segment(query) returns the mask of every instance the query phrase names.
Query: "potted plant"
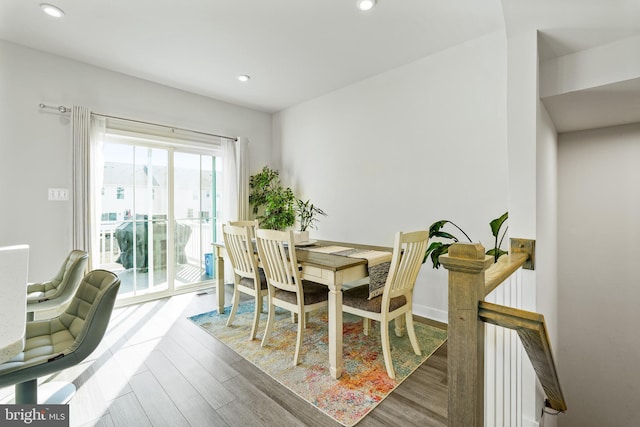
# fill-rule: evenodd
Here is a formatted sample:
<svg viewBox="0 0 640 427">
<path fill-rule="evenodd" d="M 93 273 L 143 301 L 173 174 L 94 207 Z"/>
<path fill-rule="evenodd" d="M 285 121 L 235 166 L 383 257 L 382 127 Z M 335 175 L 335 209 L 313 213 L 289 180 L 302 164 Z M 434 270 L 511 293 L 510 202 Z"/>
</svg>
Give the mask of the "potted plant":
<svg viewBox="0 0 640 427">
<path fill-rule="evenodd" d="M 250 177 L 249 185 L 250 189 L 249 202 L 252 207 L 252 210 L 261 227 L 267 229 L 284 230 L 294 225 L 296 218 L 296 212 L 295 207 L 296 199 L 291 189 L 287 187 L 283 187 L 279 178 L 279 172 L 268 167 L 264 166 L 260 172 Z"/>
<path fill-rule="evenodd" d="M 317 229 L 316 223 L 319 215 L 326 216 L 328 215 L 321 209 L 315 206 L 310 200 L 304 201 L 297 199 L 296 213 L 299 225 L 299 241 L 303 242 L 309 241 L 309 228 Z"/>
<path fill-rule="evenodd" d="M 449 240 L 449 242 L 442 242 L 440 241 L 432 242 L 426 251 L 424 261 L 430 256 L 432 261 L 434 270 L 440 267 L 439 256 L 448 253 L 449 246 L 459 241 L 458 237 L 441 229 L 447 224 L 450 224 L 460 231 L 471 244 L 472 242 L 471 238 L 458 226 L 450 220 L 441 220 L 433 223 L 429 229 L 429 238 L 437 237 Z M 494 257 L 496 263 L 499 257 L 507 253 L 507 251 L 502 250 L 501 246 L 508 229 L 507 226 L 500 237 L 500 230 L 508 218 L 508 212 L 505 212 L 503 215 L 491 221 L 490 224 L 491 230 L 494 237 L 494 247 L 486 251 L 486 254 Z"/>
</svg>

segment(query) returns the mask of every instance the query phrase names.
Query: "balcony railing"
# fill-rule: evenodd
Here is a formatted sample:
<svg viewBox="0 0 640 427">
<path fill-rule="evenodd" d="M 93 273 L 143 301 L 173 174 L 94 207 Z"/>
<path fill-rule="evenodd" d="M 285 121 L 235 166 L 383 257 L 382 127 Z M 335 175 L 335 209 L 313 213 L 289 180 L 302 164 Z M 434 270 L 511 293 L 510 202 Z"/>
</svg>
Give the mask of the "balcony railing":
<svg viewBox="0 0 640 427">
<path fill-rule="evenodd" d="M 152 288 L 166 288 L 168 283 L 167 256 L 167 239 L 166 220 L 141 220 L 135 221 L 135 226 L 146 231 L 140 234 L 134 227 L 128 237 L 129 251 L 124 261 L 120 258 L 124 250 L 120 246 L 116 237 L 117 229 L 131 221 L 105 221 L 100 224 L 99 243 L 99 267 L 118 273 L 122 281 L 120 295 L 135 291 L 146 291 Z M 189 219 L 176 222 L 175 228 L 179 231 L 174 250 L 174 283 L 175 287 L 212 280 L 213 272 L 208 275 L 205 254 L 212 251 L 211 247 L 213 232 L 211 221 L 202 221 L 198 219 Z"/>
</svg>

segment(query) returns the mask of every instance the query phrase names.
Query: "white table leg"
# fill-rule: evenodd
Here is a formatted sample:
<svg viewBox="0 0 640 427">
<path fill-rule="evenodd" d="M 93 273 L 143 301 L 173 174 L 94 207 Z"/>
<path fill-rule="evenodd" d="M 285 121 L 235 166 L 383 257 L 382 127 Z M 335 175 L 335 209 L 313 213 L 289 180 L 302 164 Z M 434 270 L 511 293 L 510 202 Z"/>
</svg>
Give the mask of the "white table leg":
<svg viewBox="0 0 640 427">
<path fill-rule="evenodd" d="M 330 371 L 332 378 L 336 379 L 340 377 L 342 373 L 342 360 L 343 338 L 342 330 L 343 324 L 342 301 L 342 291 L 341 293 L 342 279 L 341 274 L 337 273 L 333 284 L 329 284 L 328 308 L 329 312 L 329 320 L 328 324 L 329 334 L 329 353 Z"/>
<path fill-rule="evenodd" d="M 225 292 L 224 281 L 224 259 L 222 253 L 222 249 L 219 245 L 214 245 L 214 250 L 216 261 L 216 271 L 215 275 L 216 281 L 216 292 L 218 309 L 218 313 L 220 314 L 224 313 Z"/>
</svg>

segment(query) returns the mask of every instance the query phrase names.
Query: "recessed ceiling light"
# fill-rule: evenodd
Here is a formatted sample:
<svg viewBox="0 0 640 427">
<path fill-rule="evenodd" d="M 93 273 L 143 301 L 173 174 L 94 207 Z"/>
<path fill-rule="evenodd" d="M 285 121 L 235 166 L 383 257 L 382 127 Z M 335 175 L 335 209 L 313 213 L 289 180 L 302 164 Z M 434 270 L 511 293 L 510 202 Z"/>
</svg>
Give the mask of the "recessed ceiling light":
<svg viewBox="0 0 640 427">
<path fill-rule="evenodd" d="M 376 0 L 358 0 L 357 3 L 357 7 L 362 11 L 368 11 L 375 7 L 376 3 Z"/>
<path fill-rule="evenodd" d="M 58 7 L 57 6 L 45 3 L 41 3 L 43 4 L 40 4 L 40 8 L 48 15 L 55 18 L 62 18 L 64 15 L 64 11 L 62 10 Z"/>
<path fill-rule="evenodd" d="M 239 75 L 238 74 L 237 79 L 242 82 L 247 82 L 249 81 L 251 77 L 248 75 L 244 75 Z"/>
</svg>

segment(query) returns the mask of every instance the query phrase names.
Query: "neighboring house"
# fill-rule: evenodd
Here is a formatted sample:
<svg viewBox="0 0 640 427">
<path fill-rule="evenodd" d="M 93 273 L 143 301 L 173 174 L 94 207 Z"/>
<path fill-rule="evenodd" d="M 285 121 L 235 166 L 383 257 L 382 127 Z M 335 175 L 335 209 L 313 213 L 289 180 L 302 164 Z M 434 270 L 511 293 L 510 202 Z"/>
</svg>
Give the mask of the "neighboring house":
<svg viewBox="0 0 640 427">
<path fill-rule="evenodd" d="M 163 206 L 167 206 L 165 193 L 167 188 L 166 177 L 166 166 L 160 172 L 156 171 L 151 178 L 152 195 L 151 200 L 153 206 L 148 206 L 149 198 L 146 194 L 149 186 L 149 177 L 145 166 L 134 166 L 130 164 L 111 162 L 105 162 L 104 169 L 101 205 L 102 221 L 112 221 L 121 222 L 132 218 L 132 194 L 136 192 L 137 212 L 163 212 Z M 157 182 L 161 178 L 163 182 Z"/>
<path fill-rule="evenodd" d="M 140 213 L 152 212 L 167 215 L 168 172 L 166 166 L 156 166 L 151 177 L 151 183 L 152 197 L 148 197 L 149 181 L 149 174 L 146 166 L 134 166 L 130 164 L 113 162 L 105 162 L 101 205 L 102 221 L 121 221 L 131 219 L 132 211 L 132 195 L 136 192 L 136 211 Z M 194 218 L 209 218 L 214 215 L 211 211 L 213 191 L 211 174 L 200 175 L 199 172 L 184 168 L 175 174 L 175 199 L 176 210 L 184 213 L 185 217 L 179 219 Z M 196 211 L 188 207 L 193 205 L 193 200 L 201 200 L 201 211 Z M 203 195 L 199 194 L 200 189 L 193 189 L 189 184 L 193 182 L 200 182 L 203 189 Z M 153 206 L 147 206 L 151 202 Z"/>
</svg>

